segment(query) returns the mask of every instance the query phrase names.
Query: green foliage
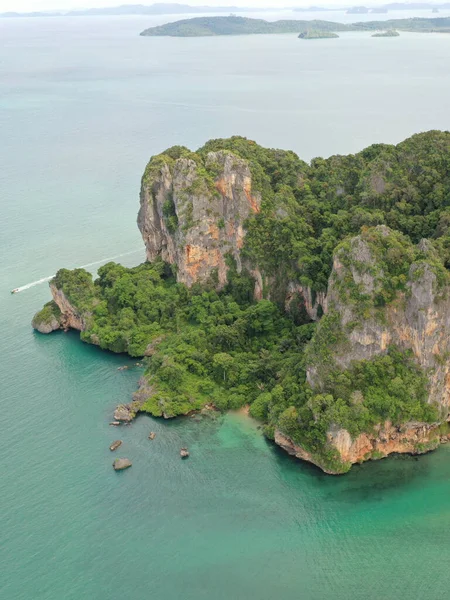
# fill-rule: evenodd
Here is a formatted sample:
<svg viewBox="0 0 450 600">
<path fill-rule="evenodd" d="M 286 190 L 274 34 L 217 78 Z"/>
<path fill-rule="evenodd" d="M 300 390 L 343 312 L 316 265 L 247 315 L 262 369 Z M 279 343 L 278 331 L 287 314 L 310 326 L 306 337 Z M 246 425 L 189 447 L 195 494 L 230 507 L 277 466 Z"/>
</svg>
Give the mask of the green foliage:
<svg viewBox="0 0 450 600">
<path fill-rule="evenodd" d="M 353 24 L 353 29 L 366 30 L 387 30 L 386 33 L 390 33 L 394 30 L 425 32 L 438 32 L 436 31 L 446 32 L 450 32 L 450 17 L 434 18 L 419 18 L 396 19 L 392 19 L 384 21 L 374 21 L 362 22 Z"/>
<path fill-rule="evenodd" d="M 252 191 L 262 194 L 261 211 L 251 216 L 246 223 L 247 232 L 242 255 L 275 282 L 271 290 L 271 297 L 281 301 L 288 281 L 295 281 L 318 292 L 326 291 L 335 250 L 344 240 L 359 234 L 365 228 L 386 225 L 395 232 L 385 243 L 389 246 L 383 249 L 382 235 L 376 243 L 384 264 L 380 268 L 388 265 L 378 303 L 387 303 L 404 283 L 412 254 L 419 254 L 410 246 L 427 237 L 436 250 L 436 265 L 450 265 L 450 133 L 433 131 L 411 137 L 397 146 L 376 144 L 355 155 L 315 158 L 309 166 L 292 152 L 264 148 L 250 140 L 237 136 L 226 139 L 211 140 L 194 153 L 182 147 L 174 147 L 150 160 L 144 178 L 160 170 L 163 164 L 170 169 L 177 158 L 188 158 L 196 162 L 197 176 L 193 183 L 193 193 L 216 194 L 214 184 L 220 172 L 218 165 L 206 161 L 207 153 L 222 151 L 247 161 L 252 175 Z M 187 205 L 187 229 L 194 224 Z M 354 299 L 360 303 L 363 311 L 364 298 L 359 297 L 354 289 Z M 165 209 L 166 223 L 172 213 L 169 204 Z M 219 219 L 218 226 L 223 228 L 224 222 Z M 168 227 L 177 226 L 174 220 Z"/>
<path fill-rule="evenodd" d="M 450 133 L 433 131 L 414 136 L 396 146 L 376 144 L 353 156 L 334 156 L 328 159 L 314 159 L 309 167 L 292 153 L 262 148 L 253 142 L 239 137 L 208 142 L 199 152 L 202 156 L 209 151 L 226 150 L 248 161 L 252 173 L 253 187 L 262 193 L 261 211 L 247 220 L 247 233 L 243 254 L 251 263 L 257 265 L 266 275 L 276 278 L 278 288 L 290 280 L 296 280 L 316 291 L 326 291 L 334 252 L 340 242 L 361 232 L 362 228 L 385 224 L 396 233 L 388 239 L 383 260 L 390 267 L 385 280 L 393 274 L 397 279 L 393 281 L 393 291 L 401 288 L 405 274 L 403 267 L 411 263 L 411 244 L 416 244 L 423 238 L 430 238 L 439 255 L 437 262 L 450 266 Z M 392 294 L 385 288 L 387 302 Z"/>
<path fill-rule="evenodd" d="M 150 28 L 142 32 L 141 36 L 164 36 L 187 37 L 198 37 L 224 35 L 264 34 L 277 33 L 295 33 L 308 27 L 323 30 L 341 31 L 350 30 L 351 26 L 320 20 L 306 21 L 282 20 L 274 22 L 270 22 L 260 19 L 256 19 L 234 16 L 220 16 L 218 17 L 196 17 Z"/>
<path fill-rule="evenodd" d="M 307 346 L 305 359 L 307 364 L 312 364 L 316 365 L 320 368 L 334 364 L 334 354 L 339 346 L 343 347 L 346 343 L 347 339 L 341 325 L 341 319 L 339 314 L 335 310 L 330 310 L 320 321 L 320 327 L 317 328 L 316 333 L 312 339 L 311 343 Z"/>
<path fill-rule="evenodd" d="M 347 371 L 336 369 L 328 372 L 320 394 L 311 395 L 300 409 L 290 408 L 282 414 L 278 422 L 280 429 L 304 447 L 314 453 L 320 452 L 326 445 L 326 433 L 333 426 L 346 429 L 354 438 L 363 432 L 371 432 L 374 426 L 388 420 L 397 425 L 410 421 L 433 423 L 440 418 L 436 407 L 427 403 L 427 377 L 414 361 L 411 352 L 403 352 L 392 346 L 387 355 L 378 356 L 371 360 L 355 361 Z"/>
<path fill-rule="evenodd" d="M 259 420 L 263 421 L 267 421 L 269 407 L 272 402 L 272 394 L 266 392 L 259 395 L 255 400 L 251 406 L 250 411 L 251 416 Z"/>
<path fill-rule="evenodd" d="M 424 454 L 436 449 L 439 445 L 439 438 L 435 438 L 425 443 L 418 443 L 415 445 L 414 452 L 417 454 Z"/>
<path fill-rule="evenodd" d="M 254 411 L 255 416 L 266 422 L 271 401 L 278 405 L 284 395 L 297 394 L 306 377 L 302 362 L 304 345 L 311 339 L 314 326 L 310 324 L 298 326 L 273 303 L 265 300 L 255 304 L 252 296 L 253 282 L 248 274 L 238 272 L 230 256 L 228 282 L 220 293 L 199 285 L 189 289 L 174 280 L 170 267 L 162 262 L 148 263 L 130 269 L 114 263 L 109 263 L 100 268 L 95 283 L 85 273 L 61 271 L 56 279 L 69 293 L 75 309 L 84 315 L 75 298 L 86 307 L 86 297 L 90 298 L 88 328 L 82 334 L 82 339 L 114 352 L 126 352 L 134 356 L 150 354 L 146 375 L 154 392 L 142 409 L 158 416 L 173 416 L 200 409 L 206 404 L 213 404 L 220 409 L 238 408 L 257 399 Z"/>
<path fill-rule="evenodd" d="M 450 31 L 450 18 L 431 18 L 393 19 L 386 21 L 373 21 L 356 23 L 348 25 L 322 20 L 284 20 L 269 22 L 262 19 L 245 18 L 231 15 L 231 16 L 196 17 L 154 27 L 144 30 L 140 35 L 148 36 L 200 37 L 222 35 L 271 34 L 284 33 L 298 33 L 299 31 L 312 30 L 323 34 L 328 31 L 370 31 L 382 29 L 425 32 L 439 31 L 444 32 Z"/>
<path fill-rule="evenodd" d="M 364 318 L 369 318 L 372 314 L 372 309 L 383 307 L 393 301 L 400 291 L 405 292 L 411 266 L 415 260 L 419 259 L 420 254 L 407 237 L 399 232 L 390 230 L 383 226 L 373 228 L 364 228 L 359 238 L 342 242 L 336 249 L 336 255 L 340 263 L 345 267 L 344 275 L 335 279 L 335 286 L 339 291 L 340 299 L 353 307 L 357 315 Z M 363 284 L 355 281 L 354 272 L 361 277 L 368 276 L 371 282 L 370 291 L 366 289 Z"/>
<path fill-rule="evenodd" d="M 61 312 L 58 306 L 54 301 L 49 301 L 51 302 L 46 303 L 42 309 L 34 316 L 33 321 L 33 326 L 41 324 L 49 324 L 55 319 L 59 321 L 61 316 Z"/>
<path fill-rule="evenodd" d="M 63 292 L 66 297 L 73 306 L 78 308 L 80 312 L 89 312 L 94 308 L 96 294 L 94 284 L 92 279 L 92 275 L 83 269 L 73 269 L 75 270 L 60 269 L 50 283 Z"/>
<path fill-rule="evenodd" d="M 395 147 L 377 143 L 356 155 L 314 159 L 308 166 L 293 153 L 263 148 L 242 137 L 210 141 L 196 153 L 177 146 L 151 160 L 143 177 L 146 184 L 162 169 L 172 169 L 179 158 L 193 160 L 197 173 L 191 193 L 212 194 L 220 168 L 206 159 L 209 152 L 223 151 L 247 162 L 252 174 L 252 191 L 261 195 L 261 211 L 247 219 L 245 245 L 242 251 L 243 263 L 260 269 L 264 281 L 271 281 L 270 299 L 253 302 L 254 279 L 245 269 L 239 272 L 231 256 L 226 257 L 229 282 L 217 293 L 214 280 L 190 289 L 176 282 L 172 269 L 161 261 L 128 269 L 112 262 L 100 268 L 96 282 L 86 270 L 60 270 L 53 281 L 88 324 L 81 339 L 115 352 L 126 352 L 133 356 L 149 355 L 146 376 L 153 391 L 142 409 L 156 416 L 185 414 L 211 403 L 222 410 L 251 404 L 250 414 L 264 424 L 264 432 L 272 439 L 277 428 L 310 453 L 328 471 L 345 472 L 348 468 L 328 441 L 327 433 L 335 427 L 344 427 L 354 437 L 389 419 L 396 425 L 407 421 L 434 422 L 440 420 L 436 407 L 427 404 L 427 379 L 410 354 L 391 347 L 387 355 L 353 363 L 345 372 L 336 368 L 335 355 L 346 350 L 349 332 L 362 320 L 383 313 L 383 308 L 409 292 L 408 280 L 418 281 L 431 270 L 437 293 L 447 288 L 450 258 L 450 133 L 431 132 L 413 137 Z M 333 282 L 341 300 L 350 306 L 357 318 L 343 327 L 339 311 L 330 303 L 318 326 L 311 324 L 298 296 L 293 298 L 291 314 L 284 313 L 285 289 L 290 280 L 309 287 L 313 296 L 326 290 L 334 256 L 342 263 L 341 275 Z M 162 212 L 169 231 L 176 231 L 178 222 L 173 199 L 168 198 Z M 312 389 L 305 379 L 307 365 L 320 372 L 321 389 Z M 193 220 L 192 203 L 180 200 L 189 227 Z M 45 306 L 43 316 L 50 316 L 50 308 Z M 366 275 L 374 285 L 364 285 Z M 445 363 L 445 353 L 435 359 Z"/>
<path fill-rule="evenodd" d="M 163 206 L 163 216 L 166 222 L 166 225 L 169 232 L 174 233 L 178 226 L 178 218 L 176 212 L 175 205 L 172 197 L 170 195 Z"/>
</svg>

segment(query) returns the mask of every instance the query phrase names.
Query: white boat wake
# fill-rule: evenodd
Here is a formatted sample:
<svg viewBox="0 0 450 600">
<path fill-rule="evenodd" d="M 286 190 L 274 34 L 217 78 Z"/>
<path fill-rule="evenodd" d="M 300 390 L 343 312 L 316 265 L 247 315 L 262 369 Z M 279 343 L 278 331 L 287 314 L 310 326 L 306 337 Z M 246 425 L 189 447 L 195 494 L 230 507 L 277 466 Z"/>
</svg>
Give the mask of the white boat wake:
<svg viewBox="0 0 450 600">
<path fill-rule="evenodd" d="M 103 259 L 86 264 L 75 268 L 86 268 L 98 265 L 112 261 L 122 257 L 138 253 L 138 252 L 142 252 L 145 250 L 143 248 L 139 249 L 117 255 L 113 257 Z M 50 276 L 46 277 L 14 289 L 12 293 L 18 293 L 24 291 L 41 284 L 50 281 L 55 275 Z"/>
</svg>

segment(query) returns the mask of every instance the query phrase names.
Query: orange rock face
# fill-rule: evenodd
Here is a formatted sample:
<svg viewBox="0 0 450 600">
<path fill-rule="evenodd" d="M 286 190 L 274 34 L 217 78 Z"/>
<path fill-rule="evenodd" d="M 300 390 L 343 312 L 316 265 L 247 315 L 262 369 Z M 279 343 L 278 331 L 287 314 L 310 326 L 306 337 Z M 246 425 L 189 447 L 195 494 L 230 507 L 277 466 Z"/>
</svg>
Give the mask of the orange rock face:
<svg viewBox="0 0 450 600">
<path fill-rule="evenodd" d="M 372 434 L 362 433 L 353 440 L 346 429 L 333 429 L 328 434 L 328 444 L 338 452 L 343 463 L 354 464 L 360 463 L 370 460 L 384 458 L 394 453 L 401 454 L 421 454 L 436 448 L 444 440 L 440 437 L 437 425 L 426 425 L 422 423 L 410 423 L 400 427 L 394 427 L 388 420 Z M 339 472 L 330 469 L 315 456 L 294 442 L 280 431 L 275 431 L 275 442 L 290 454 L 302 460 L 313 463 L 329 474 L 338 474 Z"/>
<path fill-rule="evenodd" d="M 225 258 L 228 254 L 234 258 L 238 271 L 242 268 L 240 252 L 244 245 L 245 231 L 245 220 L 260 209 L 261 199 L 259 193 L 252 192 L 252 176 L 247 162 L 226 152 L 218 152 L 207 155 L 204 168 L 214 165 L 215 180 L 213 189 L 203 173 L 199 174 L 197 162 L 186 158 L 180 158 L 172 165 L 166 164 L 149 180 L 143 182 L 141 193 L 141 206 L 138 223 L 146 245 L 148 259 L 153 260 L 159 256 L 169 263 L 177 265 L 177 279 L 187 285 L 206 281 L 216 273 L 220 287 L 226 283 L 228 269 Z M 171 228 L 164 212 L 170 207 L 176 217 L 177 225 L 176 229 Z"/>
</svg>

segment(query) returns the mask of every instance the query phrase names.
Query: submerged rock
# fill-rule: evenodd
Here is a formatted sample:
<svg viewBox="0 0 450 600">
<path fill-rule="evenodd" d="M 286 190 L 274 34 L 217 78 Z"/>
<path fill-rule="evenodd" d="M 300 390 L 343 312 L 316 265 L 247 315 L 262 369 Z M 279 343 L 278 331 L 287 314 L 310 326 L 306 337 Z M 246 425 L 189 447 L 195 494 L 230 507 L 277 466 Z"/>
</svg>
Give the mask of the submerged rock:
<svg viewBox="0 0 450 600">
<path fill-rule="evenodd" d="M 115 471 L 119 471 L 124 470 L 131 467 L 132 465 L 131 461 L 129 459 L 125 458 L 118 458 L 120 459 L 116 459 L 113 463 L 113 467 Z"/>
</svg>

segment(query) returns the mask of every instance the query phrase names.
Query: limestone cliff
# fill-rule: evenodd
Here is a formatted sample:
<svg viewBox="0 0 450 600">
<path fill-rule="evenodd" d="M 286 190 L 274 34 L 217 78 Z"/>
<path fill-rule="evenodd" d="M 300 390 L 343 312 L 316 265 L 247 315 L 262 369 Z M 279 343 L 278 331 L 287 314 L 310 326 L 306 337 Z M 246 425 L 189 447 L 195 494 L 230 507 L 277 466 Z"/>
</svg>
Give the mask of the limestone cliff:
<svg viewBox="0 0 450 600">
<path fill-rule="evenodd" d="M 356 237 L 339 248 L 335 254 L 325 307 L 339 314 L 340 327 L 345 333 L 344 339 L 333 348 L 333 358 L 336 366 L 343 370 L 347 369 L 353 361 L 369 359 L 385 353 L 392 344 L 412 351 L 419 366 L 427 373 L 429 380 L 428 402 L 438 404 L 442 409 L 442 414 L 446 417 L 450 403 L 450 291 L 448 278 L 442 267 L 436 262 L 431 245 L 424 239 L 417 248 L 407 245 L 405 249 L 405 283 L 388 298 L 388 303 L 383 297 L 383 286 L 393 286 L 392 277 L 383 267 L 391 254 L 396 261 L 398 248 L 388 248 L 394 233 L 383 225 Z M 313 387 L 321 389 L 324 370 L 316 356 L 308 367 L 308 380 Z M 385 255 L 381 258 L 376 252 L 386 243 Z"/>
<path fill-rule="evenodd" d="M 54 301 L 47 304 L 44 309 L 36 314 L 32 322 L 33 327 L 42 333 L 49 333 L 58 329 L 68 330 L 72 329 L 82 332 L 86 331 L 92 316 L 92 311 L 98 300 L 96 299 L 92 275 L 82 269 L 77 269 L 70 271 L 62 268 L 50 282 L 50 290 Z M 89 340 L 95 344 L 95 340 Z"/>
<path fill-rule="evenodd" d="M 447 428 L 441 425 L 449 419 L 450 391 L 450 285 L 448 276 L 429 242 L 423 240 L 416 248 L 405 238 L 383 226 L 366 231 L 338 247 L 335 254 L 325 307 L 327 313 L 319 325 L 315 336 L 307 350 L 307 380 L 316 398 L 335 397 L 334 402 L 344 402 L 349 412 L 342 414 L 359 417 L 373 394 L 372 388 L 364 395 L 359 387 L 362 370 L 352 371 L 353 365 L 373 364 L 377 357 L 386 356 L 392 347 L 412 353 L 411 369 L 416 368 L 426 382 L 425 401 L 436 411 L 433 422 L 410 421 L 393 423 L 388 420 L 371 425 L 367 430 L 351 435 L 330 409 L 326 445 L 343 467 L 372 458 L 380 458 L 393 453 L 422 453 L 436 447 L 441 440 L 446 442 Z M 274 440 L 289 452 L 300 458 L 312 462 L 328 472 L 339 472 L 340 467 L 329 467 L 321 456 L 309 451 L 283 431 L 277 430 Z M 337 396 L 347 389 L 348 397 L 338 400 Z M 346 387 L 341 384 L 342 376 L 351 381 Z M 312 411 L 318 419 L 317 402 Z M 386 382 L 392 380 L 393 374 L 386 374 Z"/>
<path fill-rule="evenodd" d="M 50 289 L 55 303 L 58 307 L 61 315 L 59 320 L 60 328 L 65 330 L 72 329 L 82 332 L 86 329 L 86 315 L 83 313 L 69 301 L 63 290 L 58 288 L 54 283 L 50 283 Z"/>
<path fill-rule="evenodd" d="M 226 151 L 207 153 L 204 168 L 192 159 L 183 157 L 176 159 L 150 163 L 142 182 L 141 197 L 141 206 L 138 217 L 138 225 L 146 245 L 148 261 L 153 261 L 158 256 L 168 263 L 176 265 L 178 281 L 190 286 L 197 282 L 202 283 L 217 275 L 219 286 L 224 286 L 227 276 L 226 255 L 233 256 L 239 272 L 242 267 L 241 252 L 245 234 L 244 223 L 250 214 L 260 212 L 261 194 L 252 188 L 252 179 L 248 163 Z"/>
<path fill-rule="evenodd" d="M 335 449 L 338 454 L 341 468 L 331 467 L 316 454 L 308 451 L 279 430 L 275 431 L 274 442 L 291 455 L 314 464 L 329 474 L 338 474 L 347 470 L 351 465 L 360 463 L 370 460 L 377 460 L 387 457 L 392 454 L 403 454 L 420 455 L 435 449 L 442 443 L 447 443 L 450 437 L 447 429 L 439 426 L 420 423 L 410 423 L 400 426 L 395 426 L 389 421 L 376 426 L 372 432 L 361 434 L 353 438 L 347 430 L 335 427 L 329 430 L 327 437 L 331 448 Z"/>
<path fill-rule="evenodd" d="M 67 330 L 72 329 L 82 332 L 86 330 L 86 316 L 81 313 L 68 299 L 62 290 L 57 288 L 55 284 L 51 284 L 50 289 L 53 297 L 53 301 L 49 303 L 39 312 L 34 317 L 32 321 L 33 328 L 44 334 L 48 334 L 59 329 Z"/>
<path fill-rule="evenodd" d="M 284 264 L 276 264 L 270 271 L 254 257 L 250 258 L 244 251 L 247 219 L 258 215 L 262 207 L 261 181 L 256 184 L 251 162 L 228 150 L 192 154 L 184 149 L 180 156 L 173 157 L 170 150 L 163 154 L 152 158 L 142 179 L 138 223 L 146 248 L 147 258 L 150 262 L 159 258 L 175 266 L 178 281 L 190 287 L 196 283 L 214 283 L 219 290 L 226 284 L 231 257 L 239 274 L 244 268 L 254 281 L 254 299 L 259 300 L 264 298 L 278 301 L 289 310 L 291 305 L 300 303 L 308 318 L 315 321 L 322 313 L 327 299 L 324 293 L 313 293 L 308 285 L 301 285 L 295 276 L 297 271 L 294 264 L 294 276 L 284 273 Z M 277 220 L 289 222 L 292 211 L 280 201 L 273 216 Z M 298 161 L 296 179 L 301 186 L 303 162 Z M 271 184 L 266 183 L 266 196 L 274 193 Z M 285 154 L 279 150 L 280 157 Z"/>
</svg>

